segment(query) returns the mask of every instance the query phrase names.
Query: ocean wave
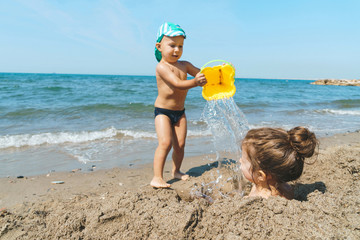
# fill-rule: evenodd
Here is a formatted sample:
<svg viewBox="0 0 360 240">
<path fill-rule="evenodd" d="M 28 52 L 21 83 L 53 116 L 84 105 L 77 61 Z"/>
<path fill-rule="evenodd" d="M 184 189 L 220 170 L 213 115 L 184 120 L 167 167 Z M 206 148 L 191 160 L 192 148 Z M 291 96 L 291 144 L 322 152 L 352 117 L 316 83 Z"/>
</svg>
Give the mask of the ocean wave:
<svg viewBox="0 0 360 240">
<path fill-rule="evenodd" d="M 360 110 L 343 110 L 327 109 L 323 109 L 321 110 L 317 110 L 314 112 L 320 113 L 340 115 L 360 115 Z"/>
<path fill-rule="evenodd" d="M 24 117 L 31 117 L 35 116 L 46 115 L 50 113 L 50 111 L 43 109 L 28 108 L 26 109 L 16 110 L 14 111 L 5 113 L 2 117 L 5 118 Z M 3 107 L 4 111 L 8 109 L 4 108 Z"/>
<path fill-rule="evenodd" d="M 137 139 L 142 138 L 152 139 L 156 138 L 156 133 L 149 132 L 143 131 L 125 130 L 118 130 L 118 133 L 125 137 L 129 137 Z"/>
<path fill-rule="evenodd" d="M 153 105 L 151 104 L 139 103 L 128 102 L 130 103 L 115 104 L 101 103 L 91 104 L 76 106 L 71 106 L 73 107 L 63 109 L 62 112 L 64 113 L 69 112 L 67 113 L 80 112 L 100 112 L 117 111 L 117 112 L 121 111 L 126 112 L 126 111 L 139 112 L 149 111 L 153 110 Z"/>
<path fill-rule="evenodd" d="M 356 108 L 360 106 L 360 99 L 344 99 L 340 100 L 336 100 L 331 102 L 339 106 L 339 108 Z"/>
<path fill-rule="evenodd" d="M 211 133 L 210 129 L 205 129 L 207 130 L 188 130 L 187 132 L 187 136 L 190 137 L 200 137 L 211 136 L 212 133 Z"/>
<path fill-rule="evenodd" d="M 190 124 L 196 126 L 207 126 L 207 123 L 202 119 L 198 120 L 194 119 L 189 119 L 187 120 L 188 124 Z"/>
<path fill-rule="evenodd" d="M 17 148 L 27 146 L 36 146 L 46 144 L 51 144 L 74 143 L 79 143 L 97 140 L 107 138 L 115 137 L 119 132 L 113 127 L 112 127 L 99 131 L 93 131 L 71 132 L 60 132 L 48 133 L 30 134 L 8 135 L 4 136 L 0 136 L 0 149 L 3 149 L 13 147 Z"/>
<path fill-rule="evenodd" d="M 73 89 L 69 87 L 53 86 L 47 86 L 40 89 L 41 90 L 42 90 L 54 92 L 69 91 L 70 91 Z"/>
<path fill-rule="evenodd" d="M 121 129 L 119 130 L 114 127 L 110 127 L 103 130 L 95 131 L 67 132 L 53 132 L 33 134 L 26 134 L 10 135 L 0 136 L 0 149 L 10 148 L 13 147 L 17 148 L 29 146 L 38 146 L 46 144 L 52 145 L 53 144 L 76 143 L 82 143 L 105 139 L 109 140 L 124 139 L 156 139 L 157 137 L 155 132 L 144 131 L 138 130 L 125 130 Z M 210 136 L 211 132 L 208 130 L 203 131 L 201 130 L 188 130 L 188 137 L 199 137 Z"/>
<path fill-rule="evenodd" d="M 314 113 L 317 114 L 326 115 L 330 114 L 335 115 L 354 115 L 352 116 L 360 115 L 360 110 L 348 110 L 330 109 L 318 109 L 314 110 L 300 109 L 296 109 L 298 110 L 288 111 L 289 110 L 279 111 L 288 115 L 293 116 L 304 114 L 313 115 Z"/>
<path fill-rule="evenodd" d="M 134 103 L 130 103 L 120 104 L 119 105 L 102 103 L 67 107 L 57 108 L 49 108 L 44 106 L 43 108 L 26 108 L 14 110 L 6 107 L 0 107 L 1 112 L 0 116 L 4 118 L 39 118 L 46 117 L 50 115 L 63 117 L 66 116 L 71 116 L 80 114 L 84 114 L 109 113 L 118 113 L 122 112 L 127 113 L 141 113 L 145 112 L 148 113 L 152 113 L 153 109 L 153 104 Z"/>
<path fill-rule="evenodd" d="M 155 132 L 138 131 L 130 130 L 119 130 L 118 133 L 121 134 L 121 137 L 130 137 L 136 139 L 157 139 L 157 136 Z M 209 129 L 203 130 L 189 130 L 188 128 L 187 135 L 189 137 L 200 137 L 209 136 L 211 135 L 211 131 Z"/>
</svg>

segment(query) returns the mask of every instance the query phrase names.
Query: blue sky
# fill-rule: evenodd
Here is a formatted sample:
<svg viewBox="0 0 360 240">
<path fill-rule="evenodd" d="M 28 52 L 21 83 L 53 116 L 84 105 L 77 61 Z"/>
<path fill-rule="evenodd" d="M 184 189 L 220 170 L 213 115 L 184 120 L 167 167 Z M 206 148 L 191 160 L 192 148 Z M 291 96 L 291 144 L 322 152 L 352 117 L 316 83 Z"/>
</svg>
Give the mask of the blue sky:
<svg viewBox="0 0 360 240">
<path fill-rule="evenodd" d="M 212 59 L 223 59 L 231 62 L 236 66 L 236 77 L 263 78 L 291 78 L 304 79 L 333 78 L 360 79 L 360 0 L 250 0 L 216 1 L 184 0 L 180 1 L 148 0 L 141 1 L 128 0 L 0 0 L 0 72 L 24 72 L 139 75 L 153 75 L 157 63 L 154 56 L 154 46 L 158 28 L 165 20 L 182 26 L 187 35 L 182 59 L 187 60 L 199 67 Z"/>
</svg>

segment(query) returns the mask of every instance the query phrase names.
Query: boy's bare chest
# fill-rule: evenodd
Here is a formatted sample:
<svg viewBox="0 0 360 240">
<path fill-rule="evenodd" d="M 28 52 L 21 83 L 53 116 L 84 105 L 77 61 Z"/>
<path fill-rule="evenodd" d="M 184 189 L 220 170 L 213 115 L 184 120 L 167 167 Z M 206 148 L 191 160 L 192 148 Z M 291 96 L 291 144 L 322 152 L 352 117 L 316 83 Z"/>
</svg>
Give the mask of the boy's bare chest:
<svg viewBox="0 0 360 240">
<path fill-rule="evenodd" d="M 181 65 L 179 66 L 169 66 L 170 70 L 178 77 L 183 80 L 186 80 L 187 76 L 186 67 Z"/>
</svg>

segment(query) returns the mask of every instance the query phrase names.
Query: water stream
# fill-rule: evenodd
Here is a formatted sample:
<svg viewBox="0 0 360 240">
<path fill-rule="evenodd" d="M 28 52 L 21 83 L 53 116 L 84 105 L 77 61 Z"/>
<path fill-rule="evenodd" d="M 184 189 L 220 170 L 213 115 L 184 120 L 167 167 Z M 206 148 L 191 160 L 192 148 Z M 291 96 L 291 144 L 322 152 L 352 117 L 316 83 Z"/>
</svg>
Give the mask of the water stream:
<svg viewBox="0 0 360 240">
<path fill-rule="evenodd" d="M 227 197 L 234 194 L 234 193 L 243 194 L 244 183 L 240 167 L 239 159 L 241 156 L 241 141 L 245 136 L 249 128 L 248 123 L 245 116 L 239 108 L 232 97 L 217 100 L 207 101 L 202 114 L 202 118 L 207 124 L 212 134 L 213 138 L 214 150 L 216 154 L 216 158 L 210 160 L 214 161 L 218 161 L 218 166 L 215 175 L 213 172 L 211 177 L 206 178 L 212 180 L 208 182 L 202 182 L 199 186 L 195 186 L 190 193 L 195 197 L 201 197 L 211 202 L 220 197 Z"/>
</svg>

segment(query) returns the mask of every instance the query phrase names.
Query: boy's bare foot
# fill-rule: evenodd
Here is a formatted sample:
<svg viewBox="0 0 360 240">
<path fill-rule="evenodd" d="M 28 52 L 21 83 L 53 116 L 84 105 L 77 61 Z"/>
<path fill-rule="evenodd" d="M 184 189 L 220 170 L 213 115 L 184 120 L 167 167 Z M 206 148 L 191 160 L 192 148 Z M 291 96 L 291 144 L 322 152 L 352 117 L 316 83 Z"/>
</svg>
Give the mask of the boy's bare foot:
<svg viewBox="0 0 360 240">
<path fill-rule="evenodd" d="M 184 180 L 184 181 L 188 179 L 189 179 L 189 175 L 186 174 L 179 171 L 180 172 L 175 172 L 173 173 L 173 177 L 177 179 Z"/>
<path fill-rule="evenodd" d="M 150 183 L 151 186 L 155 188 L 167 188 L 171 187 L 171 184 L 166 183 L 162 178 L 160 178 L 154 177 Z"/>
</svg>

